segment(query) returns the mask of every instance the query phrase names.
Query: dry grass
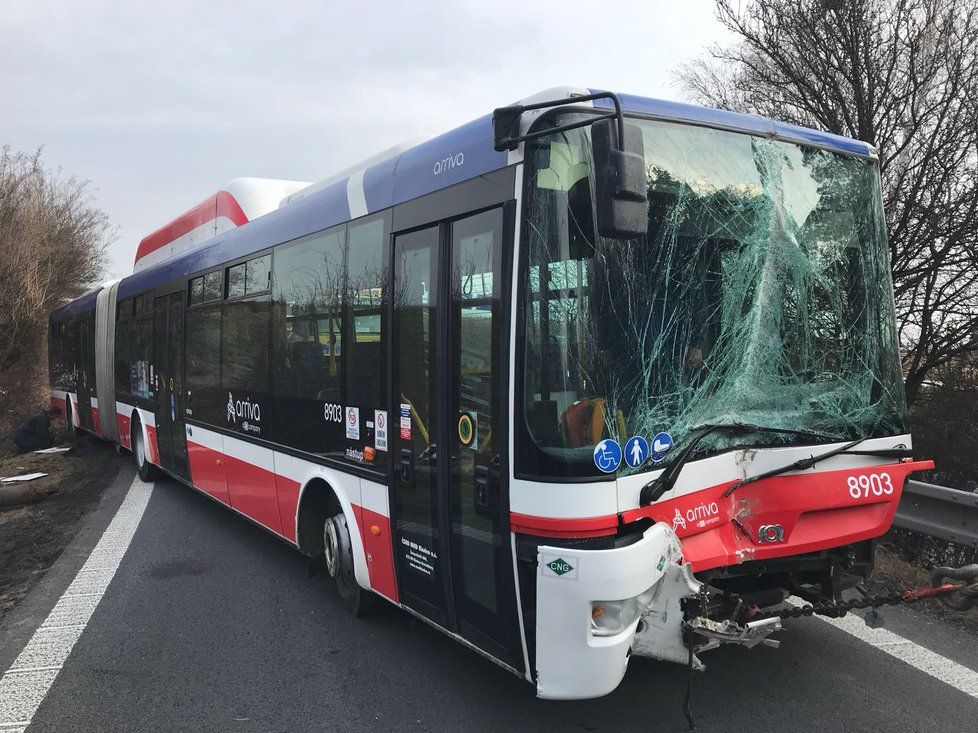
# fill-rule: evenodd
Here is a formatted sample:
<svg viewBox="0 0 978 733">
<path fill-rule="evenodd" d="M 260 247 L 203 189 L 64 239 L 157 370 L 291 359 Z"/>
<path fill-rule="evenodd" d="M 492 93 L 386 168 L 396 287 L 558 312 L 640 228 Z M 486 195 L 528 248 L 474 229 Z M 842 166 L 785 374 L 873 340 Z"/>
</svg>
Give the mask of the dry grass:
<svg viewBox="0 0 978 733">
<path fill-rule="evenodd" d="M 85 516 L 97 506 L 103 490 L 111 481 L 124 459 L 114 455 L 111 444 L 89 438 L 82 438 L 73 453 L 9 455 L 0 459 L 0 477 L 30 472 L 44 472 L 48 475 L 24 485 L 31 488 L 33 503 L 11 507 L 0 507 L 0 618 L 23 598 L 56 560 L 75 534 Z"/>
</svg>

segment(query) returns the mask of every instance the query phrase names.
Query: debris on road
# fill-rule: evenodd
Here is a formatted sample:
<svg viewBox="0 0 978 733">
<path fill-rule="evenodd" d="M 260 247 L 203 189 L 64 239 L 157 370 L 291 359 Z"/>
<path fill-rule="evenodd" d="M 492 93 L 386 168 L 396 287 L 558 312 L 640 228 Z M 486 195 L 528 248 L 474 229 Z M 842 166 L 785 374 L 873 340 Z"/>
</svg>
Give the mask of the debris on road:
<svg viewBox="0 0 978 733">
<path fill-rule="evenodd" d="M 49 568 L 74 536 L 83 518 L 97 505 L 103 489 L 109 485 L 124 460 L 116 457 L 111 444 L 85 438 L 81 440 L 67 452 L 0 456 L 0 475 L 44 474 L 30 481 L 0 485 L 0 619 L 21 599 Z"/>
<path fill-rule="evenodd" d="M 30 481 L 49 475 L 44 472 L 34 472 L 36 473 L 31 473 L 8 477 L 0 478 L 0 483 L 9 483 Z"/>
</svg>

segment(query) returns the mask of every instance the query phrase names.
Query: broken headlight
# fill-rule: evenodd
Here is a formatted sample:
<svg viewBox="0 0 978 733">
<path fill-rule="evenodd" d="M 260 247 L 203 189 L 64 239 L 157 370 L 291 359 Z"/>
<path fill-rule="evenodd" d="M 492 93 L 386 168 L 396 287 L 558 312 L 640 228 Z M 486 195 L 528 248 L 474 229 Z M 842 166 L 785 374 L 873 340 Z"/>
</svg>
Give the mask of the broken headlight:
<svg viewBox="0 0 978 733">
<path fill-rule="evenodd" d="M 638 620 L 642 613 L 652 600 L 655 586 L 652 586 L 642 593 L 630 599 L 611 601 L 591 601 L 590 626 L 591 634 L 595 636 L 612 636 L 623 632 Z"/>
</svg>

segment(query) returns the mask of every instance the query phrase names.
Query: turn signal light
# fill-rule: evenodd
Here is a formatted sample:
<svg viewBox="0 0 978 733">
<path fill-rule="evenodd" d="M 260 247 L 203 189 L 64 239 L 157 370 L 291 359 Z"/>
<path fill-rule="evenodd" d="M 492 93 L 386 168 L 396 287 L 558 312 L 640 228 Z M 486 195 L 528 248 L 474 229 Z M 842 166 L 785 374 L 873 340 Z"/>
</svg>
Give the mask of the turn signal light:
<svg viewBox="0 0 978 733">
<path fill-rule="evenodd" d="M 381 530 L 379 526 L 377 525 L 371 525 L 370 530 L 373 535 L 378 536 L 381 534 Z"/>
<path fill-rule="evenodd" d="M 372 462 L 375 458 L 376 453 L 374 447 L 370 446 L 365 446 L 363 452 L 364 460 Z"/>
</svg>

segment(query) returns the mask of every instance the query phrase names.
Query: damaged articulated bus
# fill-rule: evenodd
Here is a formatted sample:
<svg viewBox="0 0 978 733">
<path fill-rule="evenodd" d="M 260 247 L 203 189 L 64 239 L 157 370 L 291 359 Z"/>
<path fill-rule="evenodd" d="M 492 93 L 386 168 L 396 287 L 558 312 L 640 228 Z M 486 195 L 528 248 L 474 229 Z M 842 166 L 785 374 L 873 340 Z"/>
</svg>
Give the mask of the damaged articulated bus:
<svg viewBox="0 0 978 733">
<path fill-rule="evenodd" d="M 514 455 L 513 526 L 521 589 L 532 589 L 536 601 L 523 612 L 533 620 L 538 691 L 544 697 L 591 697 L 617 686 L 630 653 L 699 666 L 697 653 L 727 642 L 754 646 L 779 626 L 777 617 L 747 621 L 794 595 L 814 603 L 838 598 L 872 571 L 874 539 L 890 527 L 907 474 L 933 465 L 911 461 L 876 151 L 863 143 L 758 118 L 599 93 L 592 101 L 598 112 L 550 102 L 496 110 L 496 142 L 503 146 L 523 145 L 523 204 L 516 291 Z"/>
<path fill-rule="evenodd" d="M 59 309 L 51 318 L 52 398 L 63 402 L 74 425 L 130 449 L 145 480 L 162 471 L 261 525 L 322 565 L 353 612 L 381 599 L 398 606 L 535 685 L 539 696 L 552 699 L 597 698 L 621 683 L 631 654 L 700 667 L 700 654 L 722 643 L 767 644 L 780 619 L 771 612 L 792 595 L 816 604 L 838 599 L 873 570 L 873 540 L 890 528 L 907 475 L 933 466 L 911 459 L 877 156 L 865 143 L 750 116 L 586 89 L 552 89 L 422 143 L 389 151 L 318 184 L 271 182 L 279 198 L 251 214 L 246 194 L 225 190 L 143 240 L 134 274 Z"/>
</svg>

